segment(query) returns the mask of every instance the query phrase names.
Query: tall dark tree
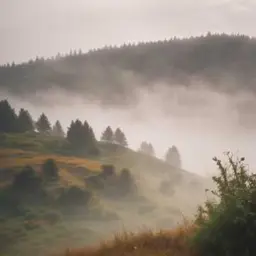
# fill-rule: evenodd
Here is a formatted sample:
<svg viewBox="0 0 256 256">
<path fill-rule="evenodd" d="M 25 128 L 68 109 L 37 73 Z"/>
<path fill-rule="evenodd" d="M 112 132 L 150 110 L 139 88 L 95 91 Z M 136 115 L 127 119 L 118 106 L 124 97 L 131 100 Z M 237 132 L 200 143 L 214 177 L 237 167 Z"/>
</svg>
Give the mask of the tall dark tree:
<svg viewBox="0 0 256 256">
<path fill-rule="evenodd" d="M 17 127 L 18 131 L 22 133 L 25 132 L 29 132 L 34 131 L 34 127 L 32 118 L 29 112 L 26 110 L 22 108 L 19 113 L 17 123 Z"/>
<path fill-rule="evenodd" d="M 61 124 L 59 120 L 57 120 L 52 129 L 52 135 L 54 136 L 61 137 L 65 137 L 65 134 Z"/>
<path fill-rule="evenodd" d="M 11 106 L 7 100 L 3 100 L 1 101 L 0 102 L 0 132 L 8 133 L 12 133 L 17 131 L 17 118 L 16 114 L 14 110 Z"/>
<path fill-rule="evenodd" d="M 72 121 L 70 127 L 68 128 L 67 137 L 68 140 L 74 148 L 81 148 L 85 147 L 84 142 L 85 144 L 84 138 L 83 125 L 81 121 L 77 119 L 76 121 Z"/>
<path fill-rule="evenodd" d="M 171 146 L 173 147 L 169 148 L 166 154 L 165 158 L 166 162 L 167 162 L 177 168 L 181 168 L 182 167 L 181 158 L 180 154 L 176 146 Z"/>
<path fill-rule="evenodd" d="M 112 129 L 109 125 L 102 134 L 101 139 L 101 141 L 112 142 L 113 142 L 114 138 L 114 134 Z"/>
<path fill-rule="evenodd" d="M 51 125 L 47 117 L 43 112 L 36 123 L 36 126 L 37 130 L 41 133 L 50 133 L 51 131 Z"/>
<path fill-rule="evenodd" d="M 114 141 L 119 144 L 125 147 L 128 146 L 127 140 L 125 135 L 121 130 L 120 128 L 117 128 L 114 134 Z"/>
<path fill-rule="evenodd" d="M 76 122 L 72 121 L 67 133 L 67 138 L 73 148 L 80 150 L 85 150 L 88 152 L 86 153 L 91 153 L 96 154 L 97 148 L 97 143 L 92 127 L 89 126 L 88 122 L 85 121 L 84 124 L 79 120 L 77 118 Z"/>
</svg>

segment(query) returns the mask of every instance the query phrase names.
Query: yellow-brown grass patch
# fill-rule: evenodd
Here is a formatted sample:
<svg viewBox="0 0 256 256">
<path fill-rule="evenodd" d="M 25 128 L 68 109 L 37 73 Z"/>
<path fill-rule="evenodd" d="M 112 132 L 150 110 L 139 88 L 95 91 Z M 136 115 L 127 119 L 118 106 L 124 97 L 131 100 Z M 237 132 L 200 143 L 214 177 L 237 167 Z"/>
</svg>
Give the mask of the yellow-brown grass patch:
<svg viewBox="0 0 256 256">
<path fill-rule="evenodd" d="M 185 226 L 175 229 L 171 231 L 162 231 L 155 233 L 149 231 L 136 235 L 132 233 L 125 233 L 122 235 L 117 235 L 113 241 L 103 243 L 97 247 L 89 247 L 81 249 L 72 250 L 68 250 L 64 253 L 58 256 L 190 256 L 195 255 L 189 245 L 188 239 L 190 235 L 194 232 L 194 226 Z"/>
</svg>

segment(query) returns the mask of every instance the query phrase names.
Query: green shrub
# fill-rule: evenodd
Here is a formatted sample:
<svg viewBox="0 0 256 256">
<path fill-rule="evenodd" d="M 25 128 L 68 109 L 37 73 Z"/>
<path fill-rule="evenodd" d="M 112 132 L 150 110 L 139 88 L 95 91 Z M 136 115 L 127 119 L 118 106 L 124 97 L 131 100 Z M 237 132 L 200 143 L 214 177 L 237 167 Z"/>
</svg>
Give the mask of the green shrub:
<svg viewBox="0 0 256 256">
<path fill-rule="evenodd" d="M 37 192 L 41 187 L 41 183 L 42 183 L 41 179 L 37 174 L 34 169 L 30 166 L 27 166 L 23 168 L 21 172 L 16 175 L 15 175 L 13 183 L 13 189 L 21 192 L 25 192 L 30 193 Z"/>
<path fill-rule="evenodd" d="M 86 206 L 90 201 L 92 197 L 92 195 L 90 191 L 84 190 L 80 188 L 73 186 L 69 188 L 64 190 L 58 199 L 58 203 L 62 206 L 68 206 L 66 207 L 73 206 Z"/>
<path fill-rule="evenodd" d="M 254 174 L 249 173 L 244 162 L 244 158 L 234 159 L 233 154 L 227 153 L 228 162 L 224 164 L 219 159 L 214 158 L 220 172 L 219 176 L 214 176 L 213 179 L 217 186 L 217 190 L 211 192 L 216 196 L 218 200 L 212 201 L 207 201 L 204 206 L 199 207 L 196 222 L 198 229 L 194 238 L 193 239 L 194 244 L 199 251 L 199 255 L 210 256 L 242 256 L 240 255 L 247 256 L 256 255 L 256 203 L 255 199 L 256 179 Z"/>
<path fill-rule="evenodd" d="M 54 159 L 48 159 L 43 163 L 42 168 L 42 172 L 43 176 L 46 181 L 57 180 L 59 177 L 59 170 L 57 165 Z"/>
</svg>

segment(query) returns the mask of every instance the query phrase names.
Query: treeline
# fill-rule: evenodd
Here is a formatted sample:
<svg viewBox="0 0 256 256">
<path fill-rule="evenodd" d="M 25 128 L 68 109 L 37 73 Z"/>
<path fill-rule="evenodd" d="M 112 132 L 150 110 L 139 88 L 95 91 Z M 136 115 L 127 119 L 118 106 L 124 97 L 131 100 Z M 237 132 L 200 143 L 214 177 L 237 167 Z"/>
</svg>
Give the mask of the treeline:
<svg viewBox="0 0 256 256">
<path fill-rule="evenodd" d="M 48 136 L 52 136 L 62 138 L 66 140 L 69 144 L 70 148 L 74 151 L 84 152 L 93 155 L 98 155 L 99 151 L 96 138 L 93 129 L 90 125 L 86 120 L 83 122 L 78 119 L 72 120 L 70 125 L 67 129 L 67 133 L 65 134 L 64 130 L 59 120 L 58 120 L 52 125 L 49 120 L 46 114 L 42 113 L 37 120 L 33 120 L 31 115 L 28 110 L 20 109 L 18 115 L 7 100 L 2 100 L 0 103 L 0 133 L 36 133 Z M 110 126 L 103 132 L 102 139 L 103 141 L 107 141 L 111 143 L 115 143 L 125 147 L 127 147 L 128 143 L 125 135 L 120 128 L 117 128 L 114 133 L 110 136 L 109 131 Z"/>
<path fill-rule="evenodd" d="M 98 143 L 93 129 L 86 120 L 83 123 L 80 119 L 72 120 L 66 134 L 59 120 L 58 120 L 52 125 L 45 113 L 42 113 L 37 120 L 34 120 L 28 110 L 20 108 L 18 115 L 7 100 L 2 100 L 0 103 L 0 133 L 37 133 L 46 136 L 51 136 L 64 139 L 69 143 L 69 149 L 73 152 L 82 152 L 91 155 L 98 155 L 99 153 Z M 114 130 L 109 126 L 102 132 L 100 140 L 103 142 L 118 144 L 124 147 L 128 147 L 128 142 L 125 134 L 119 127 Z M 165 157 L 165 161 L 173 166 L 180 168 L 182 167 L 180 153 L 175 145 L 167 150 Z M 138 151 L 149 156 L 155 156 L 155 151 L 153 145 L 143 140 Z"/>
<path fill-rule="evenodd" d="M 46 59 L 38 57 L 34 60 L 20 64 L 7 64 L 0 67 L 0 87 L 17 94 L 25 94 L 40 90 L 51 88 L 55 85 L 61 88 L 76 91 L 84 90 L 89 93 L 98 94 L 102 99 L 112 103 L 118 101 L 122 104 L 134 98 L 124 96 L 132 93 L 133 77 L 139 77 L 141 81 L 137 83 L 148 87 L 159 81 L 167 82 L 171 86 L 172 84 L 189 85 L 192 78 L 210 83 L 213 89 L 233 91 L 238 89 L 254 91 L 255 70 L 256 64 L 256 39 L 241 35 L 213 34 L 209 35 L 184 39 L 174 38 L 162 41 L 133 44 L 126 44 L 120 47 L 107 47 L 100 49 L 93 49 L 87 53 L 72 50 L 69 54 L 59 54 L 52 58 Z"/>
</svg>

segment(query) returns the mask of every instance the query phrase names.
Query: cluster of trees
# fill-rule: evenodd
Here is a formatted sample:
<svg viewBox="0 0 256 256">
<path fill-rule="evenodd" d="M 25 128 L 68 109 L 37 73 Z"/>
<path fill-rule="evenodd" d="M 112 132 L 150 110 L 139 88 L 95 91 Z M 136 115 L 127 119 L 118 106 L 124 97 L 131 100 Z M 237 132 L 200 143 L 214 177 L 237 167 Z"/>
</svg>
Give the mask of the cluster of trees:
<svg viewBox="0 0 256 256">
<path fill-rule="evenodd" d="M 141 152 L 148 155 L 153 156 L 155 156 L 155 152 L 152 144 L 150 143 L 146 143 L 148 142 L 143 141 L 140 146 L 139 151 L 140 152 Z"/>
<path fill-rule="evenodd" d="M 98 175 L 94 175 L 86 178 L 85 181 L 86 185 L 92 188 L 97 190 L 103 195 L 109 197 L 118 199 L 121 198 L 125 197 L 136 196 L 138 191 L 137 190 L 137 186 L 135 180 L 130 171 L 130 170 L 125 168 L 120 171 L 120 173 L 117 173 L 115 167 L 112 165 L 102 165 L 101 167 L 101 171 Z"/>
<path fill-rule="evenodd" d="M 129 146 L 128 145 L 127 139 L 125 135 L 120 128 L 117 128 L 114 133 L 112 129 L 109 125 L 104 131 L 102 134 L 101 139 L 101 141 L 103 141 L 111 143 L 116 143 L 125 147 Z"/>
<path fill-rule="evenodd" d="M 126 95 L 132 91 L 126 88 L 127 84 L 127 79 L 120 79 L 120 70 L 128 70 L 132 73 L 141 77 L 146 81 L 145 86 L 149 86 L 153 85 L 155 81 L 163 80 L 170 84 L 189 84 L 191 81 L 191 77 L 198 77 L 209 82 L 214 85 L 214 89 L 226 90 L 241 89 L 245 86 L 250 90 L 255 91 L 254 81 L 255 75 L 256 58 L 254 53 L 256 48 L 256 39 L 241 35 L 209 34 L 208 35 L 183 39 L 175 38 L 168 40 L 153 42 L 133 44 L 126 44 L 120 47 L 107 47 L 100 49 L 94 49 L 87 53 L 82 53 L 82 51 L 72 51 L 68 54 L 60 54 L 50 59 L 37 58 L 26 63 L 18 64 L 13 63 L 4 65 L 0 67 L 0 86 L 15 93 L 36 91 L 43 84 L 47 90 L 53 83 L 60 87 L 74 91 L 83 89 L 97 94 L 98 93 L 113 102 L 118 98 L 123 104 L 126 99 L 132 100 Z M 229 75 L 232 80 L 232 87 L 227 88 L 225 83 L 221 84 L 221 79 L 226 78 L 227 80 Z M 98 89 L 98 85 L 101 85 L 104 77 L 104 88 Z M 118 94 L 123 96 L 121 99 L 115 96 Z M 59 67 L 64 67 L 61 71 Z M 16 90 L 19 86 L 19 92 Z M 69 70 L 68 74 L 65 70 Z M 95 77 L 95 69 L 97 74 Z"/>
<path fill-rule="evenodd" d="M 70 144 L 73 150 L 82 151 L 89 154 L 96 155 L 99 153 L 97 142 L 93 129 L 86 120 L 83 122 L 78 119 L 72 122 L 68 128 L 66 135 L 59 120 L 52 126 L 47 116 L 43 112 L 40 116 L 37 121 L 33 120 L 29 112 L 22 108 L 17 115 L 14 110 L 6 99 L 5 100 L 0 101 L 0 133 L 17 133 L 34 132 L 36 131 L 41 134 L 65 138 Z M 118 127 L 114 132 L 109 125 L 102 134 L 101 141 L 118 144 L 127 147 L 128 145 L 127 139 L 123 131 Z M 166 162 L 178 168 L 181 168 L 181 159 L 180 154 L 176 146 L 169 148 L 165 157 Z M 140 145 L 139 151 L 151 156 L 156 155 L 152 144 L 144 141 Z"/>
<path fill-rule="evenodd" d="M 15 111 L 7 100 L 2 100 L 0 103 L 0 133 L 21 133 L 37 131 L 40 133 L 63 137 L 65 136 L 63 129 L 58 119 L 52 127 L 47 117 L 44 113 L 41 114 L 37 121 L 33 120 L 28 110 L 21 108 L 17 115 Z"/>
<path fill-rule="evenodd" d="M 70 143 L 74 149 L 81 151 L 86 151 L 86 153 L 94 155 L 96 155 L 100 152 L 98 152 L 97 143 L 94 132 L 92 128 L 88 123 L 87 121 L 81 122 L 78 118 L 76 121 L 72 121 L 71 124 L 68 129 L 67 134 L 67 139 Z"/>
</svg>

